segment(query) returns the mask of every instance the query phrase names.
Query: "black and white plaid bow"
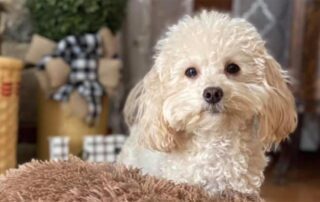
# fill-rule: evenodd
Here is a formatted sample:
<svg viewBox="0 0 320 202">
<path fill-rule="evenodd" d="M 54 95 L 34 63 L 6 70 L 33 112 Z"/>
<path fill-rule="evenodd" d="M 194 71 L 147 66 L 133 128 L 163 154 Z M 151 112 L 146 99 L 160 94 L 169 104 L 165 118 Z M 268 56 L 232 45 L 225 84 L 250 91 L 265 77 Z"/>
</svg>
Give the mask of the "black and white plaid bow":
<svg viewBox="0 0 320 202">
<path fill-rule="evenodd" d="M 69 36 L 61 40 L 52 54 L 46 56 L 36 65 L 40 70 L 44 70 L 46 65 L 51 59 L 59 57 L 65 61 L 71 68 L 67 83 L 59 88 L 52 96 L 52 99 L 59 101 L 67 101 L 72 92 L 75 90 L 84 97 L 88 105 L 89 113 L 86 118 L 88 123 L 92 123 L 101 112 L 101 105 L 102 97 L 105 92 L 103 87 L 98 80 L 97 70 L 99 57 L 102 57 L 103 51 L 101 44 L 101 37 L 97 34 L 86 34 L 82 36 Z"/>
</svg>

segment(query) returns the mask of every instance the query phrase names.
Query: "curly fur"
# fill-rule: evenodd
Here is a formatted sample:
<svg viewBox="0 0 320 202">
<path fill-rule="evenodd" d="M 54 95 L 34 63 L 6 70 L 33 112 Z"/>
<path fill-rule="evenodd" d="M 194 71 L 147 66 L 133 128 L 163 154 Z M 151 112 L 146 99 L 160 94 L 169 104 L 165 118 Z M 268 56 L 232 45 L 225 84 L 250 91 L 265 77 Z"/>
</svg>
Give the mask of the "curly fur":
<svg viewBox="0 0 320 202">
<path fill-rule="evenodd" d="M 131 134 L 120 156 L 119 161 L 127 165 L 141 168 L 144 172 L 179 182 L 185 182 L 202 186 L 211 194 L 227 189 L 231 189 L 244 193 L 258 193 L 264 178 L 263 171 L 267 163 L 267 159 L 264 153 L 271 145 L 278 143 L 289 135 L 296 127 L 296 113 L 294 99 L 287 85 L 288 78 L 287 74 L 267 51 L 265 47 L 265 43 L 252 25 L 243 19 L 231 18 L 225 14 L 205 11 L 194 17 L 187 16 L 170 28 L 163 38 L 157 44 L 154 65 L 142 81 L 137 84 L 130 94 L 124 110 L 125 115 Z M 202 96 L 204 89 L 212 86 L 222 88 L 224 93 L 223 99 L 213 106 L 206 103 Z M 229 75 L 225 73 L 224 69 L 227 63 L 237 63 L 242 70 L 236 75 Z M 196 78 L 190 79 L 185 76 L 186 68 L 195 66 L 199 72 Z"/>
</svg>

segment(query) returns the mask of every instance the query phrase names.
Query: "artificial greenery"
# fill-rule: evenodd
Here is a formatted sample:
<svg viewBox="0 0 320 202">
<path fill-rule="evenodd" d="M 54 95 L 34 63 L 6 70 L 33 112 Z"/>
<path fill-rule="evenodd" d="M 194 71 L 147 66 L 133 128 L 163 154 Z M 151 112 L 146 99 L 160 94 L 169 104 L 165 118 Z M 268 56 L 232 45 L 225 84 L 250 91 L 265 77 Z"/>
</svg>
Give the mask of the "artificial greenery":
<svg viewBox="0 0 320 202">
<path fill-rule="evenodd" d="M 96 32 L 103 26 L 109 27 L 114 33 L 121 27 L 121 23 L 125 13 L 125 7 L 128 0 L 27 0 L 27 4 L 30 10 L 31 16 L 33 20 L 35 32 L 46 37 L 57 41 L 68 35 L 80 35 L 86 33 L 91 33 Z"/>
</svg>

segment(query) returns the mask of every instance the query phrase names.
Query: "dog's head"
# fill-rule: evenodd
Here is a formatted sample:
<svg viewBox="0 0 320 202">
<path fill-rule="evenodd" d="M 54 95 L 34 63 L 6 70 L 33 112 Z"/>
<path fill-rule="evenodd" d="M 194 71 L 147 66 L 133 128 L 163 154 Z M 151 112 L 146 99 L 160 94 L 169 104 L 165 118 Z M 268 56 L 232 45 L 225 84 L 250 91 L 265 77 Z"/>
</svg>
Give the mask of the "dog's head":
<svg viewBox="0 0 320 202">
<path fill-rule="evenodd" d="M 282 71 L 280 66 L 268 53 L 261 38 L 254 27 L 243 19 L 231 18 L 227 15 L 215 12 L 203 12 L 199 15 L 194 17 L 186 17 L 177 24 L 171 27 L 163 39 L 158 42 L 156 50 L 155 63 L 153 67 L 140 83 L 132 90 L 125 107 L 125 115 L 129 125 L 136 124 L 140 128 L 141 140 L 151 147 L 161 151 L 170 151 L 178 147 L 189 137 L 196 133 L 200 134 L 212 130 L 221 131 L 232 128 L 236 129 L 241 124 L 247 125 L 257 119 L 259 139 L 267 144 L 279 142 L 296 128 L 296 115 L 294 99 L 286 84 L 287 78 L 286 72 Z"/>
</svg>

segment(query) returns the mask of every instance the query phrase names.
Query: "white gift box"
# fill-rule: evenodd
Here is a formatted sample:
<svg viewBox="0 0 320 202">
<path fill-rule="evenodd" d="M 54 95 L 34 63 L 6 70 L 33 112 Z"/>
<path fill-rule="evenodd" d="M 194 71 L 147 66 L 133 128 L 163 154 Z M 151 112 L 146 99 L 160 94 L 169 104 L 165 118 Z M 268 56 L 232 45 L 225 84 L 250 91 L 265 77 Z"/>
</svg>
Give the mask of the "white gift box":
<svg viewBox="0 0 320 202">
<path fill-rule="evenodd" d="M 92 162 L 115 162 L 118 154 L 119 154 L 124 143 L 126 139 L 126 136 L 121 134 L 111 134 L 113 135 L 101 136 L 103 135 L 89 136 L 85 136 L 84 138 L 83 153 L 83 159 Z"/>
<path fill-rule="evenodd" d="M 53 136 L 49 137 L 49 152 L 50 160 L 68 160 L 69 150 L 69 137 L 65 136 Z"/>
</svg>

